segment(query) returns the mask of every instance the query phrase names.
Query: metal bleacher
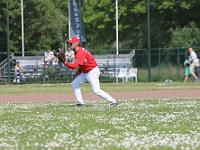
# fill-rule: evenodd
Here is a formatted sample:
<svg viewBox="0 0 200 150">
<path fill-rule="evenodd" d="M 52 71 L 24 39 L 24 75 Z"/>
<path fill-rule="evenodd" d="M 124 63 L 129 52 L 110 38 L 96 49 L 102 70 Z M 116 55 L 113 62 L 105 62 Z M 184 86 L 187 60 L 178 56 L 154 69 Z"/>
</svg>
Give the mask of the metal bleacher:
<svg viewBox="0 0 200 150">
<path fill-rule="evenodd" d="M 1 62 L 0 63 L 0 83 L 6 83 L 7 82 L 8 72 L 8 58 L 6 58 Z M 14 75 L 14 71 L 11 65 L 10 68 L 11 66 L 10 71 L 10 75 L 12 79 Z M 15 55 L 11 54 L 10 57 L 10 61 L 14 60 L 13 59 L 13 56 Z"/>
<path fill-rule="evenodd" d="M 37 77 L 42 75 L 44 63 L 44 60 L 42 56 L 23 56 L 25 57 L 19 56 L 15 56 L 15 60 L 19 62 L 20 62 L 20 64 L 23 69 L 23 73 L 26 77 L 30 77 L 32 78 Z"/>
<path fill-rule="evenodd" d="M 135 50 L 132 50 L 130 53 L 126 54 L 121 54 L 117 55 L 113 54 L 103 55 L 94 55 L 95 59 L 96 59 L 97 63 L 99 66 L 103 76 L 107 76 L 109 75 L 111 77 L 115 77 L 117 71 L 118 73 L 120 67 L 121 68 L 128 68 L 132 67 L 132 58 L 133 58 L 135 54 Z"/>
<path fill-rule="evenodd" d="M 48 72 L 46 75 L 46 73 L 44 74 L 45 71 L 49 72 L 48 71 L 48 69 L 56 69 L 55 76 L 62 76 L 68 73 L 69 74 L 71 74 L 71 72 L 65 67 L 61 64 L 61 65 L 58 63 L 55 64 L 50 62 L 46 63 L 44 59 L 44 56 L 28 56 L 20 57 L 22 56 L 17 56 L 15 57 L 16 61 L 20 62 L 20 64 L 23 69 L 23 75 L 27 78 L 37 78 L 35 79 L 47 77 L 48 79 Z"/>
</svg>

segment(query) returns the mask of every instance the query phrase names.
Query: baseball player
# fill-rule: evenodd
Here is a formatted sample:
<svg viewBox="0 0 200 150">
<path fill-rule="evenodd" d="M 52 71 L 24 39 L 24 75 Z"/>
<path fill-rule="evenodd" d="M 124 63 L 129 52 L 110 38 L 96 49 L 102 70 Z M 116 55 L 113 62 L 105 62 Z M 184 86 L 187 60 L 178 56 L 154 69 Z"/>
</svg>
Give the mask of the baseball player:
<svg viewBox="0 0 200 150">
<path fill-rule="evenodd" d="M 76 98 L 77 106 L 83 106 L 84 104 L 80 88 L 83 83 L 87 81 L 91 86 L 94 93 L 104 99 L 110 102 L 110 106 L 116 106 L 118 105 L 117 101 L 113 98 L 107 93 L 100 89 L 100 84 L 99 80 L 100 72 L 99 68 L 95 60 L 91 54 L 90 52 L 89 52 L 85 49 L 81 47 L 80 46 L 80 40 L 76 37 L 71 37 L 67 42 L 68 46 L 69 44 L 69 49 L 74 51 L 75 57 L 75 61 L 72 63 L 67 62 L 69 61 L 65 61 L 64 64 L 65 66 L 71 69 L 75 69 L 78 68 L 78 70 L 75 75 L 75 79 L 73 80 L 71 84 L 73 92 Z"/>
</svg>

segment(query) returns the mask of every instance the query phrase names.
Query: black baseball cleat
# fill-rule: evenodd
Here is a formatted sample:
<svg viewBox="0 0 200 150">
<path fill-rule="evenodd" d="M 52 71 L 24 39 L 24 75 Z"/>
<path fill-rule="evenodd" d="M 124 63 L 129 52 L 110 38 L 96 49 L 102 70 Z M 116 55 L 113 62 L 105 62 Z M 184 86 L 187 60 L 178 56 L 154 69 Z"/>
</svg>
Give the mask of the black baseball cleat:
<svg viewBox="0 0 200 150">
<path fill-rule="evenodd" d="M 115 107 L 119 105 L 118 104 L 116 101 L 115 103 L 111 103 L 110 105 L 111 107 Z"/>
<path fill-rule="evenodd" d="M 77 107 L 81 107 L 85 105 L 83 104 L 76 104 Z"/>
</svg>

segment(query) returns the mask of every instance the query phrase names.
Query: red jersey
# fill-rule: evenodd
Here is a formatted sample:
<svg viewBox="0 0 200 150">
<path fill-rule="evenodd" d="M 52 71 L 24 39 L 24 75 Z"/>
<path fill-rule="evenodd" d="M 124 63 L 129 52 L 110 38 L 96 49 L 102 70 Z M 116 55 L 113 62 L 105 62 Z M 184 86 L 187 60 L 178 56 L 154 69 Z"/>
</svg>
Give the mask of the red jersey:
<svg viewBox="0 0 200 150">
<path fill-rule="evenodd" d="M 75 69 L 75 68 L 79 67 L 79 71 L 85 73 L 89 72 L 91 70 L 97 66 L 97 64 L 95 60 L 91 54 L 91 53 L 84 49 L 85 48 L 79 47 L 78 48 L 78 49 L 75 54 L 75 62 L 72 64 L 71 64 L 67 62 L 65 63 L 65 67 L 66 66 L 71 69 Z"/>
</svg>

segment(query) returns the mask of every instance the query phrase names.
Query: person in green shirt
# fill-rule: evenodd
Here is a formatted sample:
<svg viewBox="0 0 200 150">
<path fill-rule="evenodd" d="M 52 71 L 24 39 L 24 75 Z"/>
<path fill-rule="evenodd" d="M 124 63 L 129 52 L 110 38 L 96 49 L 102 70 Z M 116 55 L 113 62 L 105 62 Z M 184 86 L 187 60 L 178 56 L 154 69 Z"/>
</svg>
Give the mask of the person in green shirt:
<svg viewBox="0 0 200 150">
<path fill-rule="evenodd" d="M 190 74 L 191 76 L 190 69 L 190 64 L 188 60 L 185 60 L 184 65 L 184 82 L 188 81 Z"/>
</svg>

